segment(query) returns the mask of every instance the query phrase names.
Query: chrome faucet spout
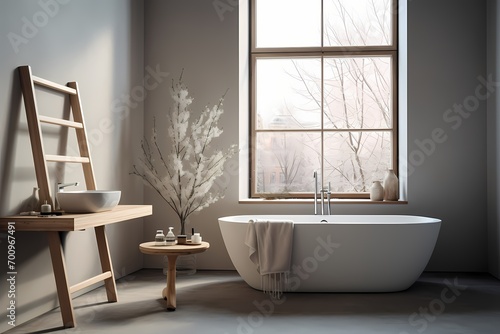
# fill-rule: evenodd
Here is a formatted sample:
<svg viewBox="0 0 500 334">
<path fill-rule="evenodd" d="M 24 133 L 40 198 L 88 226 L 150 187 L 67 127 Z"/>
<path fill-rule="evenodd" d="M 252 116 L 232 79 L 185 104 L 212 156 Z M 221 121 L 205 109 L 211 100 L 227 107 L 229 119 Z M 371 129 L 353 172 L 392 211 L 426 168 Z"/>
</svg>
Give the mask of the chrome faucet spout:
<svg viewBox="0 0 500 334">
<path fill-rule="evenodd" d="M 328 185 L 327 198 L 327 209 L 328 215 L 331 215 L 331 185 L 329 181 Z"/>
<path fill-rule="evenodd" d="M 320 192 L 321 194 L 321 215 L 324 215 L 324 197 L 325 189 L 321 188 Z"/>
<path fill-rule="evenodd" d="M 57 183 L 57 192 L 64 192 L 64 188 L 71 186 L 78 186 L 79 184 L 79 182 L 73 182 L 71 183 Z M 60 210 L 60 205 L 56 194 L 55 201 L 55 208 L 56 210 Z"/>
<path fill-rule="evenodd" d="M 72 186 L 78 186 L 79 184 L 79 182 L 73 182 L 71 183 L 58 183 L 57 186 L 57 191 L 59 192 L 63 192 L 65 187 Z"/>
<path fill-rule="evenodd" d="M 317 215 L 317 200 L 318 188 L 317 171 L 315 170 L 313 175 L 315 184 L 314 201 L 314 215 Z"/>
</svg>

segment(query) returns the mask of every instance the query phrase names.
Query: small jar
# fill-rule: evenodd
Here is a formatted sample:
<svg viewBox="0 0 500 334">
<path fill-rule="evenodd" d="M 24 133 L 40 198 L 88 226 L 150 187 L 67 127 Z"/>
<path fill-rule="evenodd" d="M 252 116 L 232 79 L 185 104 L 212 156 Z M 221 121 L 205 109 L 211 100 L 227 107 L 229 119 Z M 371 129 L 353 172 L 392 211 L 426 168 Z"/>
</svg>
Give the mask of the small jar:
<svg viewBox="0 0 500 334">
<path fill-rule="evenodd" d="M 194 244 L 200 244 L 202 242 L 202 238 L 200 234 L 201 233 L 194 233 L 191 238 L 191 242 Z"/>
<path fill-rule="evenodd" d="M 165 236 L 163 232 L 163 230 L 157 230 L 156 232 L 155 241 L 155 245 L 158 246 L 164 246 L 166 245 Z"/>
<path fill-rule="evenodd" d="M 380 182 L 381 181 L 373 181 L 372 185 L 370 189 L 370 200 L 373 201 L 382 201 L 384 197 L 384 189 Z"/>
<path fill-rule="evenodd" d="M 44 205 L 43 203 L 41 206 L 41 213 L 44 214 L 50 214 L 52 211 L 51 206 L 49 203 L 48 205 L 46 200 Z"/>
<path fill-rule="evenodd" d="M 187 235 L 177 235 L 177 243 L 180 244 L 186 244 L 187 242 Z"/>
</svg>

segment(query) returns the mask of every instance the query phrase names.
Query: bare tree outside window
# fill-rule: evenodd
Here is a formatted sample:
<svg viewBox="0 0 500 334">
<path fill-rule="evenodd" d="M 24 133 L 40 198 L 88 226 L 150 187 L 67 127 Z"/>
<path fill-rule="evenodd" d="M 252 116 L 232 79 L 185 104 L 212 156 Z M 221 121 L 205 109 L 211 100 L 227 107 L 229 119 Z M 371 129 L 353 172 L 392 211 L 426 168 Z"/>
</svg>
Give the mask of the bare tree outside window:
<svg viewBox="0 0 500 334">
<path fill-rule="evenodd" d="M 294 18 L 300 10 L 305 20 L 322 22 L 319 31 L 305 31 L 305 35 L 298 38 L 304 44 L 288 43 L 283 29 L 274 30 L 268 21 L 273 19 L 285 26 L 292 24 L 285 15 L 267 15 L 270 10 L 284 4 L 282 0 L 256 0 L 253 4 L 253 23 L 256 27 L 252 52 L 253 93 L 252 124 L 253 147 L 251 159 L 253 175 L 252 196 L 268 193 L 279 193 L 289 197 L 310 197 L 314 187 L 312 175 L 314 170 L 319 170 L 323 184 L 331 183 L 333 192 L 339 197 L 366 197 L 372 182 L 381 179 L 388 168 L 398 169 L 395 159 L 397 152 L 396 108 L 395 104 L 396 86 L 395 78 L 397 55 L 395 43 L 393 0 L 328 0 L 313 2 L 295 0 L 287 4 L 293 8 L 288 10 Z M 315 43 L 318 33 L 322 42 L 318 47 Z M 270 183 L 272 173 L 281 176 Z M 324 18 L 320 16 L 322 2 Z M 273 48 L 273 37 L 276 42 Z"/>
</svg>

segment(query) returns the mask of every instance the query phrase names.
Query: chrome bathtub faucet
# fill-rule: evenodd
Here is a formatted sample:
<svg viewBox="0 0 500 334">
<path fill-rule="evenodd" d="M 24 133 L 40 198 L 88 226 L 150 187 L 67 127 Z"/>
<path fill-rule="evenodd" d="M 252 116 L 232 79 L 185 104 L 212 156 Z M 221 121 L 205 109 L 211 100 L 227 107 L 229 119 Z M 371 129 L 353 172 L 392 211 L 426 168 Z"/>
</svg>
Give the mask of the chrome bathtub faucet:
<svg viewBox="0 0 500 334">
<path fill-rule="evenodd" d="M 329 181 L 328 185 L 327 194 L 327 209 L 328 215 L 331 215 L 331 184 Z"/>
<path fill-rule="evenodd" d="M 321 211 L 321 215 L 324 215 L 325 198 L 324 194 L 326 193 L 327 214 L 331 216 L 331 184 L 329 181 L 328 186 L 328 188 L 324 189 L 322 185 L 321 190 L 319 190 L 321 199 L 320 201 Z M 317 215 L 318 213 L 317 207 L 318 203 L 317 195 L 318 193 L 318 174 L 316 170 L 315 170 L 313 175 L 315 184 L 314 203 L 314 214 Z"/>
<path fill-rule="evenodd" d="M 317 215 L 317 200 L 318 188 L 317 171 L 315 170 L 313 175 L 314 179 L 315 186 L 314 199 L 314 215 Z"/>
<path fill-rule="evenodd" d="M 328 215 L 331 215 L 331 188 L 330 183 L 329 181 L 328 188 L 323 188 L 320 190 L 321 196 L 321 204 L 320 202 L 321 208 L 321 215 L 324 215 L 325 213 L 325 204 L 326 206 L 326 211 Z M 325 199 L 325 195 L 326 193 L 326 197 Z"/>
</svg>

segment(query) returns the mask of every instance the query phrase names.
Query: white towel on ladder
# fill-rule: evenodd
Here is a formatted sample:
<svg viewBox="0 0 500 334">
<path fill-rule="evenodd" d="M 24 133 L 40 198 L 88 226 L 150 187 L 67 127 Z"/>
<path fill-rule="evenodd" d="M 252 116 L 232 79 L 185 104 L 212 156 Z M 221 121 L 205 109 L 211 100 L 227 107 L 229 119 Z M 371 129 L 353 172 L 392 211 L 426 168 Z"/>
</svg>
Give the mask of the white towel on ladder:
<svg viewBox="0 0 500 334">
<path fill-rule="evenodd" d="M 283 292 L 287 290 L 288 281 L 288 277 L 290 273 L 293 237 L 293 222 L 285 220 L 250 220 L 248 224 L 245 243 L 249 248 L 249 256 L 251 261 L 256 265 L 257 269 L 261 276 L 262 286 L 264 292 L 271 294 L 274 298 L 279 298 Z"/>
</svg>

